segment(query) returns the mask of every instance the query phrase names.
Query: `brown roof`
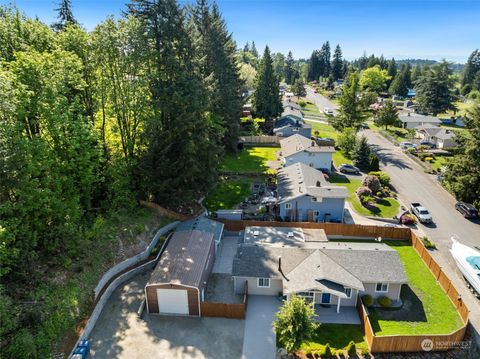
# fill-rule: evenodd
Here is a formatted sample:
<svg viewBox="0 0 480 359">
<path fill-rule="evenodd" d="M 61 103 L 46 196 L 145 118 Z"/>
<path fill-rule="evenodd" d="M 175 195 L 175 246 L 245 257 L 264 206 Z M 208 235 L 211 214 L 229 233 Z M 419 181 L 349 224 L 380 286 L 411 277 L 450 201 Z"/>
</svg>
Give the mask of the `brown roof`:
<svg viewBox="0 0 480 359">
<path fill-rule="evenodd" d="M 166 283 L 178 284 L 196 287 L 200 286 L 201 279 L 205 269 L 214 237 L 212 233 L 196 230 L 189 230 L 185 231 L 178 231 L 174 233 L 151 276 L 147 285 Z"/>
</svg>

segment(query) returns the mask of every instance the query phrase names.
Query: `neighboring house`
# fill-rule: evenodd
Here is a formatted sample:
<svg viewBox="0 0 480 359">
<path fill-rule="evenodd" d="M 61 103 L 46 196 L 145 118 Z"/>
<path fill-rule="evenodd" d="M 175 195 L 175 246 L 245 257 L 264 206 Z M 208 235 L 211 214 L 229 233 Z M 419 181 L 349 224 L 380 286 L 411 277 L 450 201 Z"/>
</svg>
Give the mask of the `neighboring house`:
<svg viewBox="0 0 480 359">
<path fill-rule="evenodd" d="M 181 223 L 176 229 L 169 241 L 158 263 L 145 287 L 146 302 L 148 313 L 201 316 L 200 304 L 204 299 L 204 293 L 215 258 L 216 248 L 220 242 L 223 232 L 223 224 L 203 217 L 199 217 Z"/>
<path fill-rule="evenodd" d="M 250 104 L 245 104 L 242 108 L 242 117 L 251 117 L 252 115 L 251 116 L 252 109 L 252 105 Z"/>
<path fill-rule="evenodd" d="M 310 138 L 296 134 L 280 140 L 282 163 L 286 167 L 299 162 L 303 163 L 311 167 L 319 169 L 331 169 L 333 153 L 335 153 L 335 148 L 332 146 L 321 146 L 317 141 L 309 139 Z"/>
<path fill-rule="evenodd" d="M 429 141 L 436 145 L 438 149 L 457 147 L 457 144 L 454 138 L 455 134 L 451 130 L 435 126 L 429 125 L 421 126 L 416 128 L 416 136 L 422 140 Z"/>
<path fill-rule="evenodd" d="M 292 92 L 284 92 L 284 95 L 287 100 L 289 100 L 293 99 L 294 95 L 294 93 Z"/>
<path fill-rule="evenodd" d="M 325 242 L 306 239 L 298 234 L 300 228 L 284 228 L 279 232 L 277 228 L 263 227 L 246 227 L 244 241 L 239 246 L 233 262 L 234 291 L 238 294 L 243 293 L 244 283 L 248 282 L 249 294 L 260 295 L 284 295 L 289 299 L 291 295 L 302 296 L 307 302 L 317 305 L 335 306 L 338 314 L 344 306 L 352 307 L 356 305 L 358 296 L 369 294 L 375 299 L 381 296 L 387 296 L 396 304 L 400 304 L 400 293 L 402 285 L 408 283 L 403 266 L 397 251 L 382 243 Z M 315 233 L 311 237 L 316 238 Z"/>
<path fill-rule="evenodd" d="M 301 112 L 302 108 L 297 103 L 290 101 L 283 101 L 282 104 L 284 111 L 287 109 L 291 109 L 295 110 L 300 111 L 300 115 L 302 119 L 303 118 L 303 114 Z"/>
<path fill-rule="evenodd" d="M 441 120 L 436 117 L 432 116 L 428 116 L 412 113 L 407 113 L 409 114 L 400 115 L 399 118 L 402 123 L 402 127 L 407 129 L 411 129 L 415 128 L 419 126 L 430 125 L 439 125 L 441 124 Z"/>
<path fill-rule="evenodd" d="M 304 221 L 317 222 L 321 221 L 330 222 L 343 222 L 345 200 L 348 196 L 348 192 L 346 187 L 333 185 L 327 182 L 324 177 L 323 173 L 302 163 L 296 163 L 280 170 L 277 175 L 277 186 L 278 198 L 277 207 L 278 214 L 283 220 L 290 221 Z"/>
<path fill-rule="evenodd" d="M 311 125 L 306 123 L 303 118 L 302 112 L 294 106 L 293 102 L 291 106 L 284 107 L 284 111 L 281 117 L 276 120 L 275 119 L 273 133 L 280 137 L 288 137 L 293 135 L 298 134 L 307 138 L 311 138 Z"/>
</svg>

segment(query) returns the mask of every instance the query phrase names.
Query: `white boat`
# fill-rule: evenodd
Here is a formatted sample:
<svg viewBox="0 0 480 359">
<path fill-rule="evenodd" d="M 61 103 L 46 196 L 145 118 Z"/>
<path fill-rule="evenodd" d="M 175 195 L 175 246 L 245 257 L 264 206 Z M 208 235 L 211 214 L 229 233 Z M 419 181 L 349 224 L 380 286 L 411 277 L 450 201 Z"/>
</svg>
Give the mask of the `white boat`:
<svg viewBox="0 0 480 359">
<path fill-rule="evenodd" d="M 480 251 L 465 245 L 452 238 L 453 243 L 450 251 L 459 269 L 468 283 L 475 291 L 477 296 L 480 296 Z"/>
</svg>

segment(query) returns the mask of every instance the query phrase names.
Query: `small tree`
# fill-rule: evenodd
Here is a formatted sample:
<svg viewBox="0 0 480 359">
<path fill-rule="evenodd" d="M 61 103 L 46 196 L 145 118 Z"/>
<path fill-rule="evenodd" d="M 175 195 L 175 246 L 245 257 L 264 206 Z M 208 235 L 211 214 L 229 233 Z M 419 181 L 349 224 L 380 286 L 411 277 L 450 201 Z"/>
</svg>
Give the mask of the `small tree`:
<svg viewBox="0 0 480 359">
<path fill-rule="evenodd" d="M 345 128 L 343 132 L 338 137 L 338 145 L 340 148 L 342 152 L 347 158 L 351 158 L 352 155 L 355 149 L 356 141 L 356 135 L 355 131 L 351 128 Z"/>
<path fill-rule="evenodd" d="M 380 110 L 379 110 L 374 122 L 379 126 L 385 126 L 385 130 L 390 126 L 397 126 L 399 123 L 399 119 L 396 107 L 392 100 L 385 100 L 384 104 Z"/>
<path fill-rule="evenodd" d="M 370 159 L 369 170 L 372 171 L 379 171 L 379 159 L 377 155 L 376 154 L 372 154 L 370 155 Z"/>
<path fill-rule="evenodd" d="M 369 168 L 370 162 L 370 160 L 371 150 L 366 137 L 362 136 L 356 143 L 353 155 L 353 159 L 355 166 L 359 167 L 360 168 L 365 169 Z"/>
<path fill-rule="evenodd" d="M 307 93 L 306 94 L 305 84 L 302 79 L 297 79 L 292 86 L 292 91 L 296 97 L 305 97 Z"/>
<path fill-rule="evenodd" d="M 310 339 L 317 326 L 313 319 L 314 311 L 313 307 L 305 302 L 303 298 L 293 295 L 290 300 L 284 303 L 276 315 L 276 319 L 273 324 L 279 344 L 286 349 L 288 353 L 294 353 L 300 348 L 302 343 Z"/>
</svg>

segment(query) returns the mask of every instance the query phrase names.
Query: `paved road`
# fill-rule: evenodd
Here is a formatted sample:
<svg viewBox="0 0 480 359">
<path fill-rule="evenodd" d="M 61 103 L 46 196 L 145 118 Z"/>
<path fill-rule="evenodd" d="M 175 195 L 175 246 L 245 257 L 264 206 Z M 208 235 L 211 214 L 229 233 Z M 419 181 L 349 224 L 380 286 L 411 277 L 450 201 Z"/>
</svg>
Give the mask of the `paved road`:
<svg viewBox="0 0 480 359">
<path fill-rule="evenodd" d="M 309 86 L 306 86 L 307 95 L 306 97 L 308 100 L 313 102 L 318 107 L 321 112 L 323 112 L 324 108 L 327 107 L 333 110 L 335 116 L 338 112 L 337 109 L 337 105 L 334 104 L 326 98 L 316 93 L 315 93 L 313 88 Z"/>
<path fill-rule="evenodd" d="M 427 226 L 419 224 L 419 229 L 437 244 L 438 250 L 433 252 L 434 257 L 454 283 L 471 312 L 470 320 L 477 333 L 477 341 L 480 345 L 478 333 L 480 333 L 480 301 L 469 292 L 461 275 L 458 270 L 448 249 L 451 244 L 451 236 L 456 234 L 461 242 L 469 246 L 480 246 L 480 222 L 473 222 L 463 218 L 454 208 L 455 199 L 437 183 L 435 177 L 424 173 L 423 168 L 382 136 L 370 130 L 362 131 L 379 155 L 382 169 L 389 173 L 392 184 L 399 194 L 400 201 L 406 206 L 412 202 L 420 202 L 432 213 L 434 224 Z M 311 91 L 309 95 L 311 99 L 315 99 L 315 103 L 320 103 L 324 106 L 334 106 L 328 99 Z"/>
</svg>

